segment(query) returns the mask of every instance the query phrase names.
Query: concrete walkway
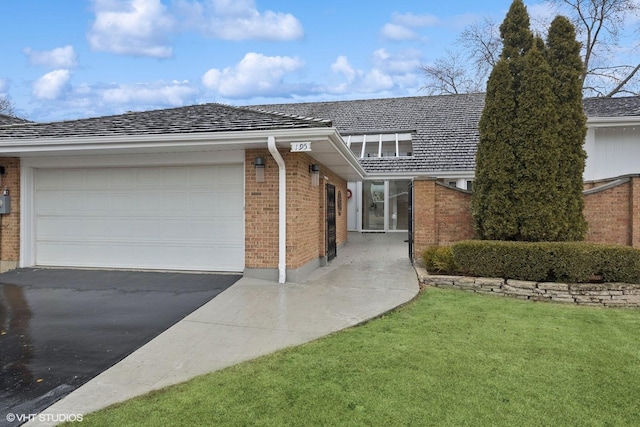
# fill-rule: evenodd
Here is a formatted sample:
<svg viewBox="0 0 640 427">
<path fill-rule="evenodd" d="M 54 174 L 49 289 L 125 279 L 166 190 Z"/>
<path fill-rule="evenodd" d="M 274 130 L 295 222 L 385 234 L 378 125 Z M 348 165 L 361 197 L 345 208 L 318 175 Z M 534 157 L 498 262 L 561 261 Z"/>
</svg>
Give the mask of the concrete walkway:
<svg viewBox="0 0 640 427">
<path fill-rule="evenodd" d="M 348 242 L 338 250 L 338 256 L 329 266 L 318 269 L 304 282 L 281 285 L 263 280 L 243 278 L 202 307 L 114 366 L 68 395 L 42 412 L 43 417 L 56 421 L 69 414 L 85 414 L 148 392 L 188 380 L 196 376 L 227 367 L 287 347 L 305 343 L 378 316 L 414 298 L 419 290 L 416 274 L 408 259 L 406 233 L 366 234 L 350 233 Z M 53 426 L 55 421 L 41 421 L 36 417 L 25 426 Z"/>
</svg>

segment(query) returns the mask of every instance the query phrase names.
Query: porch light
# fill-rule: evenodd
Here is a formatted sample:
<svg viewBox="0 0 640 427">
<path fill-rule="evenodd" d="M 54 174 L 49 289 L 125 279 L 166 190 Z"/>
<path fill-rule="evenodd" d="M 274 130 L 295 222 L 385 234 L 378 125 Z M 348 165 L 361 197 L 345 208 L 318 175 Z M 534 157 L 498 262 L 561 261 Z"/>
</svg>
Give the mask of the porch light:
<svg viewBox="0 0 640 427">
<path fill-rule="evenodd" d="M 255 173 L 256 178 L 256 182 L 261 183 L 259 182 L 264 182 L 265 178 L 264 174 L 265 170 L 265 158 L 263 157 L 256 157 L 254 161 Z"/>
<path fill-rule="evenodd" d="M 311 175 L 311 185 L 315 186 L 319 186 L 320 168 L 320 164 L 310 164 L 309 167 L 309 171 Z"/>
</svg>

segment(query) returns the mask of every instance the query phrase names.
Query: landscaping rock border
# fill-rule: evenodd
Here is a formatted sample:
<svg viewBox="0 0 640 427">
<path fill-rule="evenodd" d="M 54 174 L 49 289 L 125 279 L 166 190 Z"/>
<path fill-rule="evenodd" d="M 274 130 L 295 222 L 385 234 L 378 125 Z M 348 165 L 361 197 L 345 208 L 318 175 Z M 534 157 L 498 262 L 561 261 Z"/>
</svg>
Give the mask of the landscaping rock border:
<svg viewBox="0 0 640 427">
<path fill-rule="evenodd" d="M 430 275 L 425 268 L 416 263 L 415 267 L 421 287 L 429 286 L 454 288 L 478 293 L 513 297 L 526 300 L 558 302 L 589 306 L 636 308 L 640 308 L 640 284 L 612 283 L 557 283 L 525 281 L 508 279 L 460 276 Z"/>
</svg>

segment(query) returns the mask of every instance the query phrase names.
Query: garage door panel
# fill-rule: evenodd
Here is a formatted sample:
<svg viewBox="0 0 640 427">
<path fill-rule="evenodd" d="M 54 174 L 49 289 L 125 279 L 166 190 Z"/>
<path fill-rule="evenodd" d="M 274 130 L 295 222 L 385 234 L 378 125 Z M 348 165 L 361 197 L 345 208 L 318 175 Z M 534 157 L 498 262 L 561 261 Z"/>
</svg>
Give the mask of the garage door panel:
<svg viewBox="0 0 640 427">
<path fill-rule="evenodd" d="M 62 266 L 229 271 L 240 271 L 244 268 L 243 165 L 224 166 L 70 169 L 37 169 L 35 174 L 36 238 L 36 265 Z"/>
</svg>

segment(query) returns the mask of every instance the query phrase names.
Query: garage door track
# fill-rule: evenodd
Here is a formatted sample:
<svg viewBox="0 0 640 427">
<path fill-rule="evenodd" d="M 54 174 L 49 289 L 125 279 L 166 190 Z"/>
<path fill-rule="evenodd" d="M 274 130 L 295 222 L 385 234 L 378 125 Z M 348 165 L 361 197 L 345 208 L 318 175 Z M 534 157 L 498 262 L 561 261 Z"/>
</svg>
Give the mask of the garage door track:
<svg viewBox="0 0 640 427">
<path fill-rule="evenodd" d="M 21 269 L 0 274 L 0 415 L 0 426 L 17 425 L 21 423 L 7 421 L 7 414 L 34 414 L 110 367 L 210 300 L 238 280 L 241 275 L 58 269 Z"/>
</svg>

